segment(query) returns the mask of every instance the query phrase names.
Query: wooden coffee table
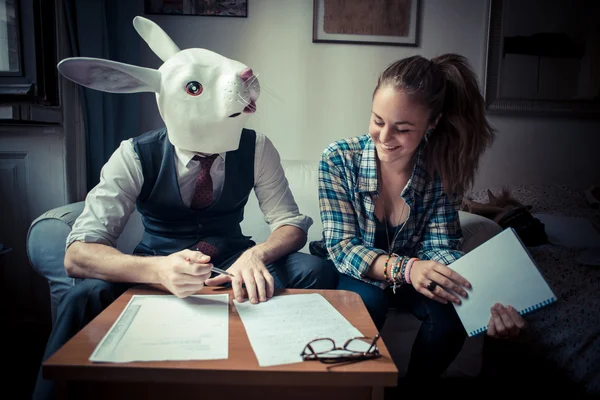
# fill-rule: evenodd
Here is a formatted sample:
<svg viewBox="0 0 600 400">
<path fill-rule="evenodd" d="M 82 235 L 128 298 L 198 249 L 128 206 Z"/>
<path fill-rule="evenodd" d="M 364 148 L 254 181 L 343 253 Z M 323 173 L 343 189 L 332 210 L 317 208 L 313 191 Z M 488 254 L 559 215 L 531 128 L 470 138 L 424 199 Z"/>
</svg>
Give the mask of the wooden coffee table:
<svg viewBox="0 0 600 400">
<path fill-rule="evenodd" d="M 198 361 L 136 362 L 122 364 L 104 363 L 93 363 L 88 360 L 95 348 L 114 323 L 133 295 L 168 294 L 153 287 L 139 286 L 127 291 L 43 364 L 44 377 L 57 380 L 59 397 L 109 400 L 138 398 L 151 399 L 201 398 L 228 399 L 274 399 L 279 397 L 289 399 L 383 399 L 384 387 L 396 386 L 398 371 L 382 339 L 377 343 L 383 357 L 351 364 L 328 366 L 319 362 L 311 361 L 272 367 L 259 367 L 242 322 L 232 303 L 231 289 L 217 288 L 205 288 L 200 294 L 230 293 L 229 320 L 229 358 L 225 360 Z M 278 295 L 320 293 L 365 336 L 374 336 L 377 331 L 359 295 L 349 291 L 286 289 L 275 293 Z"/>
</svg>

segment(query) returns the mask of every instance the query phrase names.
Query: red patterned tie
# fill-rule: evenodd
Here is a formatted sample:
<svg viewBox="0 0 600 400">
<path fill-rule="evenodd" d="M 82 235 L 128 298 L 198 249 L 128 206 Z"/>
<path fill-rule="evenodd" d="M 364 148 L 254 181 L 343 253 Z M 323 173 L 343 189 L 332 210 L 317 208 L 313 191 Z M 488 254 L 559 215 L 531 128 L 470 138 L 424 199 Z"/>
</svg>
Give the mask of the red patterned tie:
<svg viewBox="0 0 600 400">
<path fill-rule="evenodd" d="M 210 256 L 212 258 L 216 256 L 218 252 L 218 249 L 214 246 L 206 242 L 200 241 L 202 242 L 197 243 L 195 250 L 199 251 L 203 254 Z"/>
<path fill-rule="evenodd" d="M 218 154 L 214 154 L 206 157 L 194 156 L 194 160 L 200 161 L 200 172 L 196 180 L 196 185 L 194 195 L 191 202 L 191 209 L 202 209 L 211 206 L 213 194 L 213 183 L 210 174 L 211 167 Z M 217 248 L 209 243 L 200 241 L 196 246 L 196 249 L 204 254 L 209 255 L 212 259 L 217 253 Z"/>
<path fill-rule="evenodd" d="M 191 203 L 191 209 L 202 209 L 208 207 L 212 203 L 213 191 L 213 183 L 210 174 L 211 167 L 218 154 L 214 154 L 206 157 L 194 156 L 194 160 L 199 161 L 201 169 L 196 181 L 195 191 Z"/>
</svg>

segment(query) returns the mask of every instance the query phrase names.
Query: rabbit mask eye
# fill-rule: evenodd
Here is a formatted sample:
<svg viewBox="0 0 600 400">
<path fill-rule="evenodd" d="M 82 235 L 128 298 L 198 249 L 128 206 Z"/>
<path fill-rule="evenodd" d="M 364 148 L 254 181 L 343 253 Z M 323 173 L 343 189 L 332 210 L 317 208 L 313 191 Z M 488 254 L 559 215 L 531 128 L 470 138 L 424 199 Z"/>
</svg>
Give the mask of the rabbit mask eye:
<svg viewBox="0 0 600 400">
<path fill-rule="evenodd" d="M 197 96 L 201 94 L 203 91 L 203 87 L 199 82 L 195 81 L 191 81 L 186 84 L 186 91 L 189 95 L 193 96 Z"/>
</svg>

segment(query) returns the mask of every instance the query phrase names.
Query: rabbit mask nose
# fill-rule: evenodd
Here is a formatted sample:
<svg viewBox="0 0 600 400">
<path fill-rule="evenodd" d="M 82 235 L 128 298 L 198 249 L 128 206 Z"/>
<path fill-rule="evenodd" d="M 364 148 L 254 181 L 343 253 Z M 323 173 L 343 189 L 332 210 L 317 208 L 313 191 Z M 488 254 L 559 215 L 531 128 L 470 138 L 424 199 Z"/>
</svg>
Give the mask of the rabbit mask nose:
<svg viewBox="0 0 600 400">
<path fill-rule="evenodd" d="M 240 76 L 241 80 L 245 82 L 253 76 L 254 76 L 254 74 L 251 68 L 246 68 L 241 72 Z"/>
</svg>

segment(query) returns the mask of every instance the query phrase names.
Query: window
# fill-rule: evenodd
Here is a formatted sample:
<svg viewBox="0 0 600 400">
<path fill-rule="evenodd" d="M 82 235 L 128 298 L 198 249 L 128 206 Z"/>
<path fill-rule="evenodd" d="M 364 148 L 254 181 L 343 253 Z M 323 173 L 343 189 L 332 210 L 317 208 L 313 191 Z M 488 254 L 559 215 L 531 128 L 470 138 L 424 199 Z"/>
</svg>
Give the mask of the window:
<svg viewBox="0 0 600 400">
<path fill-rule="evenodd" d="M 57 69 L 56 24 L 55 0 L 0 0 L 0 122 L 8 119 L 12 122 L 35 122 L 56 123 L 60 122 Z"/>
<path fill-rule="evenodd" d="M 15 0 L 4 0 L 0 4 L 0 72 L 7 75 L 11 73 L 17 74 L 21 72 L 19 56 L 20 56 L 19 50 L 18 29 Z"/>
</svg>

